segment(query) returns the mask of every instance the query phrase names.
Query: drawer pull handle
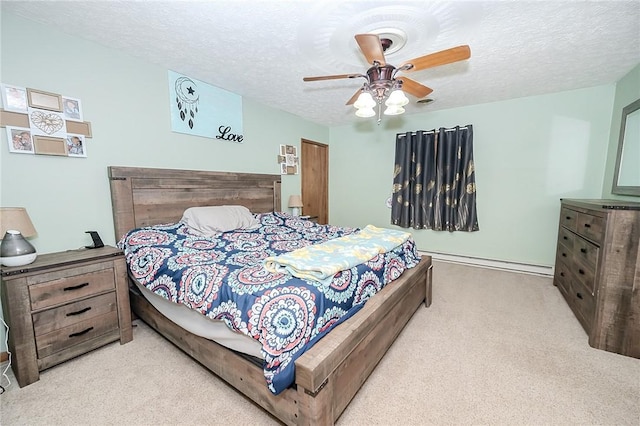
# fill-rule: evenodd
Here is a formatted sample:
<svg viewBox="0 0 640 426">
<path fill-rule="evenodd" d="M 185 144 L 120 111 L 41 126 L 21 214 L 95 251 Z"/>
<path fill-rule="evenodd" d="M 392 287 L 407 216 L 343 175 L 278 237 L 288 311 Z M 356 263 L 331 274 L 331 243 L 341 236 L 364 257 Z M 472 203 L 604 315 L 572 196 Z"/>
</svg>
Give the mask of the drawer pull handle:
<svg viewBox="0 0 640 426">
<path fill-rule="evenodd" d="M 567 236 L 563 236 L 563 239 L 566 240 L 568 239 Z"/>
<path fill-rule="evenodd" d="M 585 222 L 584 227 L 589 228 L 591 227 L 591 225 L 587 223 L 586 224 Z"/>
<path fill-rule="evenodd" d="M 80 332 L 70 334 L 69 337 L 70 338 L 77 337 L 85 334 L 92 330 L 93 330 L 94 327 L 90 327 Z"/>
<path fill-rule="evenodd" d="M 566 253 L 563 252 L 562 255 L 563 257 L 567 257 Z"/>
<path fill-rule="evenodd" d="M 90 283 L 86 282 L 75 286 L 66 287 L 65 286 L 64 291 L 70 291 L 77 290 L 84 287 L 88 286 L 89 284 Z"/>
<path fill-rule="evenodd" d="M 583 298 L 582 294 L 578 292 L 577 294 L 576 292 L 576 296 L 580 299 L 584 299 Z"/>
<path fill-rule="evenodd" d="M 583 248 L 582 248 L 579 250 L 583 253 L 587 253 L 587 249 Z"/>
<path fill-rule="evenodd" d="M 87 307 L 83 309 L 75 312 L 67 313 L 66 315 L 67 317 L 72 316 L 79 315 L 88 311 L 92 309 L 91 307 Z"/>
<path fill-rule="evenodd" d="M 582 275 L 586 274 L 584 273 L 586 272 L 582 269 L 579 269 L 578 272 Z"/>
<path fill-rule="evenodd" d="M 559 275 L 563 277 L 565 276 L 564 273 L 565 272 L 560 272 L 560 274 Z"/>
<path fill-rule="evenodd" d="M 571 220 L 571 216 L 566 216 L 565 220 L 566 219 L 567 220 Z"/>
</svg>

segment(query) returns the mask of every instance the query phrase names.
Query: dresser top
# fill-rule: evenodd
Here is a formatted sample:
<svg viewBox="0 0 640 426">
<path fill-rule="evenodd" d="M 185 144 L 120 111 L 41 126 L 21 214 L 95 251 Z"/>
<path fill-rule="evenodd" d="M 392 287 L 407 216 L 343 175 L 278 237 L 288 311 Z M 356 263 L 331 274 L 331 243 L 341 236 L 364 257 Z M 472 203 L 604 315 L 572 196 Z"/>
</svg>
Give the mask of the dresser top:
<svg viewBox="0 0 640 426">
<path fill-rule="evenodd" d="M 640 210 L 640 202 L 634 202 L 623 200 L 599 199 L 561 199 L 562 202 L 578 206 L 582 206 L 588 208 L 597 208 L 611 210 Z"/>
</svg>

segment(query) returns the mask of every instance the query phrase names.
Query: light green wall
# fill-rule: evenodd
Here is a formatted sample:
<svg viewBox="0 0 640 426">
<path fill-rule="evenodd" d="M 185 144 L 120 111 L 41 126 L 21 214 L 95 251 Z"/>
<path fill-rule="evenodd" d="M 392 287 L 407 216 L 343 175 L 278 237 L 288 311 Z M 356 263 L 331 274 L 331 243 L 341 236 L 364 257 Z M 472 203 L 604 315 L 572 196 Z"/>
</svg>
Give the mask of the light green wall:
<svg viewBox="0 0 640 426">
<path fill-rule="evenodd" d="M 125 55 L 117 50 L 69 36 L 55 29 L 2 13 L 1 20 L 1 82 L 62 94 L 81 99 L 84 119 L 92 123 L 93 138 L 87 141 L 88 159 L 16 154 L 9 153 L 5 130 L 0 128 L 0 206 L 25 206 L 39 234 L 31 240 L 40 254 L 77 248 L 92 243 L 86 230 L 97 230 L 106 244 L 115 245 L 107 165 L 269 173 L 280 173 L 276 160 L 280 144 L 300 145 L 301 137 L 320 142 L 329 142 L 329 128 L 243 98 L 244 143 L 238 144 L 171 132 L 167 69 Z M 282 197 L 285 201 L 290 193 L 300 193 L 300 176 L 282 176 Z M 0 351 L 6 351 L 4 329 L 0 326 Z"/>
<path fill-rule="evenodd" d="M 616 161 L 619 140 L 619 136 L 622 117 L 622 109 L 636 100 L 640 98 L 640 64 L 633 69 L 616 84 L 615 97 L 612 114 L 612 124 L 610 128 L 609 142 L 606 169 L 604 176 L 603 190 L 602 197 L 606 198 L 623 199 L 640 202 L 640 198 L 631 196 L 625 196 L 615 195 L 611 193 Z"/>
<path fill-rule="evenodd" d="M 2 82 L 44 90 L 82 99 L 84 120 L 92 122 L 93 138 L 87 140 L 88 159 L 16 154 L 9 153 L 4 130 L 0 150 L 0 164 L 2 169 L 1 206 L 25 206 L 39 234 L 32 241 L 40 253 L 76 248 L 90 243 L 91 239 L 84 231 L 97 229 L 106 244 L 115 244 L 107 169 L 109 165 L 271 173 L 280 173 L 276 160 L 279 144 L 300 145 L 301 137 L 328 143 L 329 132 L 327 128 L 243 98 L 244 143 L 240 144 L 171 132 L 170 126 L 169 92 L 167 70 L 94 43 L 69 36 L 57 30 L 3 13 L 2 18 Z M 283 176 L 283 200 L 291 193 L 300 193 L 299 176 Z"/>
<path fill-rule="evenodd" d="M 363 226 L 369 223 L 379 226 L 390 226 L 390 211 L 385 205 L 386 198 L 390 196 L 394 161 L 395 135 L 402 132 L 472 124 L 474 128 L 474 158 L 476 166 L 477 202 L 480 231 L 473 233 L 411 230 L 420 250 L 540 265 L 552 265 L 554 261 L 560 198 L 597 198 L 601 197 L 610 130 L 611 112 L 614 100 L 615 85 L 608 85 L 584 89 L 407 116 L 384 117 L 379 127 L 373 120 L 331 129 L 330 166 L 330 221 L 336 225 Z"/>
</svg>

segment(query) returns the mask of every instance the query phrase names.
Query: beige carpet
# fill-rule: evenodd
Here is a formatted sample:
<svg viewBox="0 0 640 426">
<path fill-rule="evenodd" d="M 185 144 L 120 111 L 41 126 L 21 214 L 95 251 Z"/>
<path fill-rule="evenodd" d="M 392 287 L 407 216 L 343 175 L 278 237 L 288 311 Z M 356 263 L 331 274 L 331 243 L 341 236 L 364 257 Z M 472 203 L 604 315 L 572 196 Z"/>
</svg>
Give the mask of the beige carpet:
<svg viewBox="0 0 640 426">
<path fill-rule="evenodd" d="M 434 270 L 434 300 L 430 309 L 420 308 L 393 346 L 338 421 L 338 425 L 421 425 L 425 424 L 556 425 L 640 425 L 640 360 L 589 348 L 585 333 L 549 278 L 436 262 Z M 115 343 L 43 372 L 38 382 L 21 389 L 14 382 L 0 398 L 0 424 L 5 425 L 103 424 L 126 425 L 204 424 L 245 425 L 279 424 L 273 418 L 204 369 L 142 323 L 138 323 L 132 342 L 123 346 Z"/>
</svg>

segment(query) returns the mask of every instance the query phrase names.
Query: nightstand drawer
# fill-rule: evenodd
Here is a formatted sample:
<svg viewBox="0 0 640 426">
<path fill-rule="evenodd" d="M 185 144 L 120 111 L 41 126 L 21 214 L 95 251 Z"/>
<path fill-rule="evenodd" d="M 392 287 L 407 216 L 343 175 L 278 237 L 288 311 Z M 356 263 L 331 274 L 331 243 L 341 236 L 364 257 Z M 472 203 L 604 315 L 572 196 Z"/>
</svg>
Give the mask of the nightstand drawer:
<svg viewBox="0 0 640 426">
<path fill-rule="evenodd" d="M 68 304 L 33 314 L 33 323 L 35 335 L 38 336 L 46 334 L 58 329 L 67 327 L 94 317 L 117 311 L 117 301 L 115 292 L 111 292 L 106 294 L 101 295 Z"/>
<path fill-rule="evenodd" d="M 110 290 L 115 288 L 114 272 L 113 269 L 104 269 L 100 271 L 79 275 L 70 276 L 30 286 L 29 291 L 31 302 L 31 310 L 37 310 L 61 304 Z"/>
<path fill-rule="evenodd" d="M 35 338 L 38 358 L 44 358 L 50 355 L 89 340 L 118 328 L 118 316 L 116 310 L 103 315 L 87 319 L 86 320 L 48 333 Z"/>
</svg>

